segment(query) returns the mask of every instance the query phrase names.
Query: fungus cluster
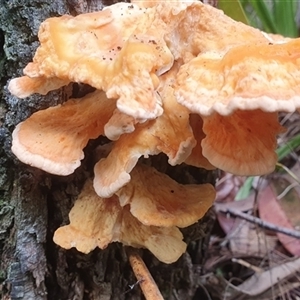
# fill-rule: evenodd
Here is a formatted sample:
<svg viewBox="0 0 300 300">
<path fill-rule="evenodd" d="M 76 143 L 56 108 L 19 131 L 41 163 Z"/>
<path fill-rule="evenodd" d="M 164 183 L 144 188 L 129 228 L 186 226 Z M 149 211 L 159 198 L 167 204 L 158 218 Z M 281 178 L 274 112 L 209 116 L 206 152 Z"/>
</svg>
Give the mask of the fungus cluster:
<svg viewBox="0 0 300 300">
<path fill-rule="evenodd" d="M 13 133 L 12 151 L 23 162 L 53 174 L 66 175 L 73 173 L 84 157 L 83 150 L 90 139 L 105 136 L 112 141 L 108 157 L 102 157 L 95 165 L 93 182 L 88 180 L 70 213 L 70 224 L 60 228 L 55 232 L 54 241 L 64 248 L 76 247 L 80 251 L 87 253 L 96 247 L 105 248 L 110 242 L 119 241 L 127 245 L 147 248 L 160 260 L 167 263 L 175 262 L 186 249 L 179 227 L 187 227 L 201 218 L 213 203 L 215 193 L 212 185 L 181 185 L 153 168 L 140 163 L 138 158 L 165 153 L 170 165 L 187 164 L 208 169 L 218 168 L 235 174 L 246 175 L 259 175 L 272 172 L 276 163 L 276 137 L 283 129 L 278 122 L 277 113 L 281 111 L 291 112 L 300 107 L 300 40 L 276 39 L 258 30 L 234 21 L 216 9 L 197 1 L 149 1 L 135 0 L 130 3 L 117 3 L 97 12 L 79 15 L 75 17 L 65 16 L 48 19 L 42 23 L 39 32 L 40 45 L 36 52 L 32 62 L 25 67 L 23 77 L 12 79 L 9 84 L 9 92 L 23 99 L 34 93 L 44 94 L 74 82 L 91 85 L 96 90 L 79 99 L 70 99 L 63 104 L 37 112 L 17 126 Z"/>
</svg>

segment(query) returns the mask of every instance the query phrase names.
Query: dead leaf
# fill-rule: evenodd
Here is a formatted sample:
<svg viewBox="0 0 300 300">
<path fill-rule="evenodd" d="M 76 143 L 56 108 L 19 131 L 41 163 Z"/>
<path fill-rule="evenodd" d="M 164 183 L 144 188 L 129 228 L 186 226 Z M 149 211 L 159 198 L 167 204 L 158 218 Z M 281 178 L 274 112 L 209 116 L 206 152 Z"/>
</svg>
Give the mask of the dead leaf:
<svg viewBox="0 0 300 300">
<path fill-rule="evenodd" d="M 219 212 L 218 214 L 217 212 L 217 217 L 219 224 L 226 235 L 230 233 L 233 229 L 235 225 L 236 220 L 229 215 L 230 214 L 225 215 L 225 214 Z"/>
<path fill-rule="evenodd" d="M 223 173 L 219 178 L 215 185 L 217 194 L 216 197 L 216 202 L 229 202 L 234 201 L 236 195 L 239 190 L 243 184 L 245 180 L 246 177 L 236 176 L 229 173 Z"/>
<path fill-rule="evenodd" d="M 288 219 L 285 213 L 281 207 L 277 199 L 275 194 L 270 185 L 269 185 L 259 193 L 258 198 L 258 206 L 260 217 L 263 220 L 275 224 L 279 227 L 282 227 L 290 229 L 294 229 L 294 227 Z M 300 254 L 300 240 L 286 235 L 281 233 L 277 233 L 278 239 L 282 244 L 291 254 L 299 256 Z"/>
<path fill-rule="evenodd" d="M 268 235 L 259 227 L 244 220 L 240 220 L 236 219 L 236 221 L 232 229 L 233 230 L 226 235 L 229 240 L 230 246 L 232 252 L 238 254 L 246 254 L 250 256 L 254 256 L 258 255 L 263 256 L 276 247 L 277 237 L 272 236 Z"/>
<path fill-rule="evenodd" d="M 277 284 L 284 279 L 290 276 L 299 271 L 300 267 L 300 258 L 277 266 L 272 268 L 261 273 L 256 273 L 248 279 L 241 284 L 236 286 L 231 285 L 231 287 L 249 296 L 257 296 L 261 294 L 270 288 L 275 284 Z"/>
<path fill-rule="evenodd" d="M 216 211 L 230 209 L 234 209 L 239 211 L 243 211 L 244 212 L 253 209 L 254 205 L 255 198 L 255 194 L 253 193 L 248 197 L 242 200 L 229 202 L 223 203 L 215 203 Z"/>
<path fill-rule="evenodd" d="M 272 187 L 276 194 L 278 195 L 285 194 L 278 201 L 285 214 L 287 218 L 290 222 L 295 228 L 300 227 L 300 199 L 299 194 L 297 191 L 297 189 L 293 188 L 287 191 L 291 185 L 292 183 L 283 177 L 279 177 L 281 178 L 276 178 L 272 180 Z"/>
<path fill-rule="evenodd" d="M 220 225 L 224 232 L 225 233 L 227 234 L 233 229 L 235 221 L 235 218 L 230 217 L 230 215 L 223 215 L 225 214 L 219 212 L 220 210 L 223 211 L 229 209 L 229 208 L 238 210 L 239 211 L 248 211 L 252 209 L 253 209 L 254 203 L 254 197 L 255 199 L 254 193 L 244 200 L 221 203 L 216 202 L 215 205 L 215 210 L 217 213 L 217 218 Z"/>
</svg>

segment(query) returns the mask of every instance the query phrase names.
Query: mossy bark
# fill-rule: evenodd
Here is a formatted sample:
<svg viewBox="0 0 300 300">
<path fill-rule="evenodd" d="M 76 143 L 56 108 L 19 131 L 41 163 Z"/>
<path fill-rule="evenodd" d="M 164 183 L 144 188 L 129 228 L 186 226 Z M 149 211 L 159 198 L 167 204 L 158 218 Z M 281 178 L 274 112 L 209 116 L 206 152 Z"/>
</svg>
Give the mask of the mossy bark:
<svg viewBox="0 0 300 300">
<path fill-rule="evenodd" d="M 84 160 L 81 167 L 72 175 L 66 177 L 52 176 L 41 171 L 22 164 L 13 155 L 10 150 L 11 140 L 11 133 L 15 125 L 36 111 L 63 102 L 68 96 L 64 89 L 52 92 L 45 96 L 35 95 L 23 100 L 16 99 L 7 91 L 7 83 L 10 78 L 20 76 L 23 68 L 30 61 L 38 45 L 37 33 L 40 23 L 46 18 L 67 13 L 74 15 L 84 12 L 93 11 L 117 1 L 77 0 L 0 0 L 0 126 L 0 253 L 1 257 L 0 268 L 0 299 L 38 299 L 142 299 L 141 290 L 137 287 L 129 288 L 136 280 L 131 270 L 124 250 L 121 244 L 113 244 L 104 250 L 97 249 L 88 255 L 84 255 L 73 249 L 67 251 L 55 245 L 52 240 L 53 233 L 60 225 L 68 223 L 68 213 L 85 180 L 93 170 L 88 159 Z M 210 212 L 204 220 L 185 230 L 185 239 L 190 242 L 187 253 L 175 264 L 165 265 L 159 262 L 148 251 L 140 251 L 153 276 L 166 299 L 192 299 L 199 293 L 201 265 L 203 257 L 205 241 L 202 237 L 210 230 L 214 215 Z M 181 166 L 171 173 L 185 182 L 212 181 L 212 173 Z M 92 151 L 95 141 L 88 145 L 86 152 Z"/>
</svg>

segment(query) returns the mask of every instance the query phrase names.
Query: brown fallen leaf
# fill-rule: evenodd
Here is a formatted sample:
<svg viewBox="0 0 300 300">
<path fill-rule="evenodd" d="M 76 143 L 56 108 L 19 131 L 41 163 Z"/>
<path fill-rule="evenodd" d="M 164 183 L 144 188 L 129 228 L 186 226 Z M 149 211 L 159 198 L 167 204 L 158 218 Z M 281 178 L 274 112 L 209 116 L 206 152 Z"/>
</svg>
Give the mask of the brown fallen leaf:
<svg viewBox="0 0 300 300">
<path fill-rule="evenodd" d="M 234 201 L 236 195 L 243 184 L 244 182 L 246 177 L 238 176 L 233 175 L 233 174 L 222 172 L 220 177 L 216 184 L 216 189 L 217 193 L 216 198 L 216 202 L 221 203 L 231 202 Z"/>
<path fill-rule="evenodd" d="M 231 251 L 237 255 L 244 254 L 251 256 L 262 256 L 262 257 L 275 248 L 277 240 L 276 236 L 267 235 L 264 230 L 259 227 L 248 222 L 248 221 L 235 218 L 233 225 L 231 229 L 227 234 L 226 238 L 229 242 L 230 247 Z"/>
<path fill-rule="evenodd" d="M 278 200 L 276 194 L 270 185 L 269 185 L 259 193 L 258 198 L 258 206 L 260 218 L 265 221 L 276 224 L 278 227 L 282 227 L 290 229 L 294 229 L 294 227 L 290 221 L 287 217 Z M 277 233 L 278 239 L 282 244 L 291 254 L 299 256 L 300 254 L 300 240 L 286 235 L 281 233 Z"/>
<path fill-rule="evenodd" d="M 239 291 L 246 295 L 251 296 L 257 296 L 261 294 L 273 286 L 273 285 L 278 283 L 283 280 L 299 271 L 300 267 L 300 257 L 298 259 L 276 266 L 261 273 L 256 273 L 246 280 L 241 284 L 237 286 L 230 285 L 235 289 Z"/>
<path fill-rule="evenodd" d="M 215 205 L 215 210 L 217 213 L 217 218 L 220 225 L 224 232 L 224 233 L 228 234 L 233 229 L 235 222 L 235 218 L 232 217 L 219 212 L 220 210 L 223 211 L 227 209 L 236 209 L 236 210 L 245 212 L 250 210 L 253 209 L 254 202 L 255 198 L 255 194 L 251 194 L 250 196 L 243 200 L 228 202 L 222 203 L 224 202 L 216 202 Z"/>
<path fill-rule="evenodd" d="M 300 228 L 300 207 L 299 184 L 295 182 L 292 183 L 291 181 L 281 176 L 280 178 L 276 178 L 272 180 L 272 186 L 277 195 L 282 195 L 277 197 L 279 203 L 287 218 L 295 228 Z"/>
</svg>

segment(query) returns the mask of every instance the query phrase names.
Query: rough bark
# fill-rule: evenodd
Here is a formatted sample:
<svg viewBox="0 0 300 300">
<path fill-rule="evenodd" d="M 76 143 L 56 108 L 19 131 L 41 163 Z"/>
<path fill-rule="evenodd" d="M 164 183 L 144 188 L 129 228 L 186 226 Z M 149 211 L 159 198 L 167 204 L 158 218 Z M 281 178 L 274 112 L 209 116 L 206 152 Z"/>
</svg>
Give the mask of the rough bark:
<svg viewBox="0 0 300 300">
<path fill-rule="evenodd" d="M 72 175 L 66 177 L 52 176 L 41 171 L 22 164 L 10 152 L 11 133 L 15 125 L 37 110 L 61 103 L 67 98 L 67 92 L 63 89 L 52 92 L 44 97 L 36 95 L 20 101 L 7 92 L 7 82 L 10 78 L 19 76 L 23 68 L 32 58 L 34 52 L 38 45 L 37 34 L 40 23 L 46 18 L 67 13 L 75 15 L 79 13 L 101 9 L 103 5 L 109 5 L 114 1 L 80 0 L 12 0 L 8 1 L 0 0 L 0 78 L 1 82 L 0 119 L 0 251 L 1 258 L 0 269 L 0 299 L 141 299 L 142 295 L 138 285 L 131 290 L 128 286 L 136 281 L 130 267 L 124 250 L 121 244 L 113 244 L 104 250 L 97 249 L 88 255 L 84 255 L 73 249 L 67 251 L 55 245 L 52 240 L 53 233 L 60 225 L 68 223 L 68 213 L 85 180 L 92 170 L 89 159 L 84 160 L 81 167 Z M 184 230 L 185 240 L 190 242 L 188 252 L 177 262 L 171 265 L 166 265 L 159 262 L 147 251 L 140 251 L 159 287 L 166 299 L 196 299 L 201 285 L 199 281 L 200 267 L 205 251 L 205 235 L 210 229 L 213 222 L 212 212 L 202 221 Z M 176 169 L 165 170 L 178 180 L 186 183 L 203 181 L 208 182 L 213 180 L 211 173 L 181 166 Z M 93 141 L 88 145 L 86 152 L 92 151 L 99 141 Z"/>
</svg>

